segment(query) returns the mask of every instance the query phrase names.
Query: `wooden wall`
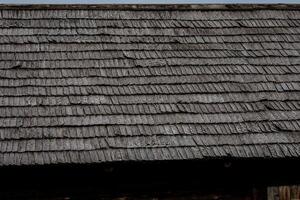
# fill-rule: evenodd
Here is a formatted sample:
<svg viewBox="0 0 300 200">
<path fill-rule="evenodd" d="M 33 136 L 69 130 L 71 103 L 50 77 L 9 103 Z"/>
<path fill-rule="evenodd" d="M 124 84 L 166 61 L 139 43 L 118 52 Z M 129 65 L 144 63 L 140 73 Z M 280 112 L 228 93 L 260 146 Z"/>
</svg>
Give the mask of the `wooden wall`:
<svg viewBox="0 0 300 200">
<path fill-rule="evenodd" d="M 268 187 L 268 200 L 300 200 L 300 185 L 295 185 L 291 186 L 278 186 Z"/>
</svg>

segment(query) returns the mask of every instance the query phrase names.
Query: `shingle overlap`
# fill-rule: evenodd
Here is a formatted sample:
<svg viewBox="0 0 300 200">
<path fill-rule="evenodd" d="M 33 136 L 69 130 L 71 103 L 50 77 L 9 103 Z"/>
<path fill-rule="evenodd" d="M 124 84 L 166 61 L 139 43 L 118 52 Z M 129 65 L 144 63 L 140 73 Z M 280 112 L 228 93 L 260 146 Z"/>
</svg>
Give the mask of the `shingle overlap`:
<svg viewBox="0 0 300 200">
<path fill-rule="evenodd" d="M 0 8 L 0 165 L 23 165 L 73 163 L 92 163 L 120 161 L 202 159 L 227 157 L 246 158 L 300 158 L 300 13 L 298 9 L 268 10 L 194 10 L 146 10 L 122 9 L 118 10 L 100 9 L 26 9 Z"/>
</svg>

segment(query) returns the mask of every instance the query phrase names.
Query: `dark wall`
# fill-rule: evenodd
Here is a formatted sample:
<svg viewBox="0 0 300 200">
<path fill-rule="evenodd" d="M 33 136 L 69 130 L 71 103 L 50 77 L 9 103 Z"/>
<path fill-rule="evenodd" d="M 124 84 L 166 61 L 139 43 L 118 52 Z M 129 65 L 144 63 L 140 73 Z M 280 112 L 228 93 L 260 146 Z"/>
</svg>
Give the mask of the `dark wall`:
<svg viewBox="0 0 300 200">
<path fill-rule="evenodd" d="M 196 200 L 249 200 L 260 199 L 254 197 L 253 191 L 249 190 L 242 190 L 238 187 L 236 191 L 214 191 L 210 193 L 205 192 L 201 191 L 202 192 L 196 191 L 174 191 L 162 192 L 154 191 L 151 193 L 134 193 L 115 194 L 107 195 L 99 193 L 92 191 L 92 193 L 86 192 L 82 192 L 79 194 L 70 193 L 68 194 L 58 194 L 54 191 L 55 192 L 47 195 L 35 192 L 19 195 L 11 194 L 8 196 L 3 196 L 0 198 L 14 200 L 14 199 L 23 200 L 56 200 L 189 200 L 187 199 Z"/>
<path fill-rule="evenodd" d="M 298 170 L 300 166 L 299 162 L 294 160 L 288 161 L 224 161 L 217 160 L 208 162 L 200 161 L 147 162 L 117 163 L 92 165 L 44 166 L 36 167 L 30 166 L 26 167 L 4 168 L 0 169 L 1 185 L 0 200 L 10 199 L 35 200 L 50 200 L 75 199 L 79 200 L 122 199 L 140 199 L 144 200 L 153 199 L 161 200 L 174 199 L 229 199 L 254 200 L 266 199 L 267 185 L 283 185 L 298 184 L 300 181 Z"/>
</svg>

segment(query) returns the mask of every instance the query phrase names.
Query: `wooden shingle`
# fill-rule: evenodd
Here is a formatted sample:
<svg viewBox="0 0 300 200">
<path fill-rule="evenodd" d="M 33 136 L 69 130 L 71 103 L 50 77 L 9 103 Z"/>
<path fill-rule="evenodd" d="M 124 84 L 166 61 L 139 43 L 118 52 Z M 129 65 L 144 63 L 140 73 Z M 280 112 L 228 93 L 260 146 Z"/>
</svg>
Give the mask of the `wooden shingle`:
<svg viewBox="0 0 300 200">
<path fill-rule="evenodd" d="M 300 70 L 299 66 L 300 30 L 300 6 L 268 5 L 262 6 L 216 5 L 212 9 L 207 5 L 172 6 L 152 5 L 137 6 L 123 5 L 113 7 L 106 5 L 93 7 L 55 5 L 43 8 L 38 6 L 27 7 L 0 5 L 0 165 L 34 165 L 80 163 L 97 163 L 119 161 L 177 160 L 232 157 L 237 158 L 300 158 Z"/>
</svg>

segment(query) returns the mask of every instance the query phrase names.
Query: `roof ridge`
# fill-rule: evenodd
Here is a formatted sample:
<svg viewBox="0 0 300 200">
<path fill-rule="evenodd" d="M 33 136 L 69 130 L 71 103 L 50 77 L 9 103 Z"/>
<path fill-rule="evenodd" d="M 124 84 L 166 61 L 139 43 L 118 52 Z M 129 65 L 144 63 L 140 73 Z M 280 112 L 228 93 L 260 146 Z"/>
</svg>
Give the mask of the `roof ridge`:
<svg viewBox="0 0 300 200">
<path fill-rule="evenodd" d="M 50 10 L 55 9 L 84 9 L 91 10 L 95 9 L 104 10 L 300 10 L 300 4 L 0 4 L 0 9 L 16 9 L 37 10 L 41 10 L 45 9 Z"/>
</svg>

